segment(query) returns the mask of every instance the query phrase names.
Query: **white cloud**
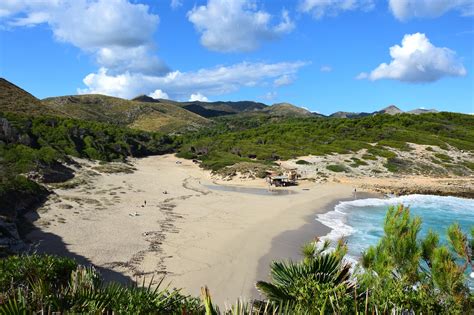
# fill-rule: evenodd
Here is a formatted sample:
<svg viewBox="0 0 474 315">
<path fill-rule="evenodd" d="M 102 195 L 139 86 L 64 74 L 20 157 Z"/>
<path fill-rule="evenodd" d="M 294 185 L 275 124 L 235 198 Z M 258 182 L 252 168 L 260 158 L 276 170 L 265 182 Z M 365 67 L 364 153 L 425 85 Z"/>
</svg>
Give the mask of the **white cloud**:
<svg viewBox="0 0 474 315">
<path fill-rule="evenodd" d="M 199 92 L 198 93 L 192 94 L 190 96 L 189 101 L 196 101 L 203 102 L 207 102 L 209 101 L 208 98 Z"/>
<path fill-rule="evenodd" d="M 167 93 L 159 89 L 156 89 L 155 91 L 147 95 L 155 99 L 169 99 L 169 97 Z"/>
<path fill-rule="evenodd" d="M 183 5 L 182 0 L 171 0 L 171 1 L 170 5 L 173 10 L 174 10 L 182 6 Z"/>
<path fill-rule="evenodd" d="M 390 47 L 390 55 L 392 59 L 390 63 L 382 63 L 375 69 L 369 73 L 361 73 L 355 78 L 362 79 L 376 80 L 383 79 L 392 79 L 407 82 L 419 83 L 424 82 L 433 82 L 447 76 L 465 76 L 467 72 L 463 65 L 457 58 L 455 52 L 447 48 L 434 46 L 424 34 L 418 33 L 413 34 L 408 34 L 404 36 L 401 46 L 397 45 Z"/>
<path fill-rule="evenodd" d="M 286 74 L 284 75 L 283 75 L 274 80 L 274 84 L 276 87 L 285 86 L 289 85 L 294 82 L 294 77 L 295 76 Z"/>
<path fill-rule="evenodd" d="M 262 42 L 276 39 L 285 34 L 290 32 L 295 28 L 294 24 L 289 17 L 288 11 L 282 10 L 281 23 L 274 25 L 271 24 L 272 15 L 262 10 L 257 10 L 255 2 L 246 0 L 209 0 L 207 4 L 194 8 L 188 12 L 187 17 L 201 35 L 200 41 L 202 45 L 211 50 L 222 52 L 235 52 L 252 51 L 258 48 Z"/>
<path fill-rule="evenodd" d="M 96 73 L 91 73 L 84 78 L 85 89 L 79 89 L 78 92 L 82 94 L 91 93 L 95 93 L 121 97 L 126 98 L 131 98 L 141 94 L 148 94 L 157 89 L 165 90 L 172 99 L 185 99 L 190 95 L 198 91 L 206 95 L 220 95 L 238 90 L 242 87 L 250 87 L 267 85 L 277 78 L 287 75 L 294 76 L 299 69 L 308 63 L 302 62 L 283 62 L 270 64 L 262 63 L 251 63 L 244 62 L 228 66 L 220 66 L 212 68 L 203 69 L 193 72 L 186 72 L 174 71 L 162 76 L 147 75 L 139 73 L 133 73 L 111 74 L 107 69 L 102 68 Z"/>
<path fill-rule="evenodd" d="M 278 94 L 276 91 L 270 91 L 272 92 L 268 92 L 264 95 L 260 97 L 268 101 L 273 101 L 277 98 Z"/>
<path fill-rule="evenodd" d="M 340 13 L 344 11 L 361 10 L 365 11 L 369 11 L 373 9 L 375 5 L 373 0 L 300 0 L 298 7 L 299 12 L 308 13 L 312 14 L 314 18 L 319 19 L 325 16 L 336 16 Z"/>
<path fill-rule="evenodd" d="M 329 72 L 333 72 L 331 71 L 333 70 L 331 66 L 325 65 L 323 66 L 321 66 L 320 71 L 323 72 L 327 72 L 325 73 Z"/>
<path fill-rule="evenodd" d="M 28 12 L 42 12 L 44 13 L 51 9 L 60 5 L 63 0 L 4 0 L 0 2 L 0 18 L 7 19 L 13 16 L 18 14 L 23 13 L 19 18 L 21 19 L 29 16 Z M 43 23 L 42 21 L 37 23 Z"/>
<path fill-rule="evenodd" d="M 369 78 L 369 74 L 366 72 L 362 72 L 358 74 L 355 78 L 355 79 L 360 80 L 367 79 Z"/>
<path fill-rule="evenodd" d="M 155 55 L 155 46 L 152 37 L 159 23 L 159 16 L 149 13 L 147 5 L 131 3 L 126 0 L 55 0 L 15 1 L 9 0 L 0 2 L 0 16 L 3 16 L 2 23 L 11 27 L 20 26 L 32 26 L 43 23 L 47 23 L 58 41 L 69 43 L 88 53 L 94 54 L 99 65 L 117 72 L 127 71 L 153 73 L 163 73 L 168 70 L 164 63 Z"/>
<path fill-rule="evenodd" d="M 474 15 L 474 1 L 470 0 L 389 0 L 389 7 L 395 17 L 400 20 L 406 20 L 412 18 L 432 18 L 440 16 L 452 10 L 460 11 L 461 15 L 468 16 Z"/>
</svg>

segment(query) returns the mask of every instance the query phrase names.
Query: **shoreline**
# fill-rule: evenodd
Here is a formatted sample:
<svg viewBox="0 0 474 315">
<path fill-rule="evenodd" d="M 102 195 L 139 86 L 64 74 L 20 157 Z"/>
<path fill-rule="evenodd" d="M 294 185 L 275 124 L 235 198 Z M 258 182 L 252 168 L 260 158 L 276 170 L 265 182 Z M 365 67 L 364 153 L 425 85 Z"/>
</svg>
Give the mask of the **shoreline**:
<svg viewBox="0 0 474 315">
<path fill-rule="evenodd" d="M 258 279 L 254 282 L 261 280 L 270 281 L 270 263 L 275 260 L 299 260 L 302 258 L 300 250 L 304 244 L 317 238 L 323 237 L 330 233 L 332 229 L 317 220 L 316 217 L 319 214 L 326 213 L 334 210 L 335 206 L 341 202 L 362 199 L 383 197 L 381 193 L 367 192 L 363 191 L 357 193 L 356 197 L 337 198 L 330 200 L 315 210 L 313 214 L 307 215 L 305 219 L 306 223 L 300 227 L 293 230 L 284 231 L 272 239 L 270 252 L 268 252 L 259 259 L 257 274 Z M 262 296 L 255 287 L 253 290 L 253 298 L 261 298 Z"/>
<path fill-rule="evenodd" d="M 81 263 L 92 264 L 107 271 L 106 280 L 150 280 L 154 275 L 154 284 L 165 275 L 164 283 L 183 289 L 183 293 L 199 296 L 200 288 L 207 285 L 216 304 L 222 306 L 226 303 L 232 303 L 239 297 L 249 299 L 256 296 L 255 282 L 267 277 L 269 264 L 272 259 L 298 258 L 300 247 L 316 235 L 320 236 L 329 233 L 331 229 L 316 220 L 316 214 L 331 211 L 338 202 L 353 199 L 353 188 L 358 188 L 357 200 L 381 194 L 364 191 L 358 184 L 334 180 L 321 183 L 304 180 L 297 186 L 274 190 L 294 191 L 290 193 L 278 195 L 262 194 L 269 187 L 263 180 L 235 178 L 231 180 L 223 180 L 214 176 L 191 161 L 170 154 L 131 160 L 130 164 L 122 165 L 109 164 L 102 165 L 86 160 L 77 161 L 82 165 L 72 181 L 51 188 L 55 191 L 38 211 L 29 215 L 32 223 L 37 228 L 27 236 L 33 242 L 39 242 L 38 252 L 49 253 L 79 257 Z M 209 185 L 229 186 L 233 189 L 213 189 Z"/>
</svg>

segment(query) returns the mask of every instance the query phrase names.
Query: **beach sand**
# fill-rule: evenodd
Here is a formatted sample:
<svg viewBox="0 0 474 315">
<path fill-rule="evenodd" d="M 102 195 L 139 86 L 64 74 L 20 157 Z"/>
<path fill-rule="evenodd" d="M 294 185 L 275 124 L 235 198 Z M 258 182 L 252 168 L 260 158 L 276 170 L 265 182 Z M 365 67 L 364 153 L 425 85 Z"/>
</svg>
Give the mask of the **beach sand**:
<svg viewBox="0 0 474 315">
<path fill-rule="evenodd" d="M 314 220 L 316 213 L 332 210 L 334 200 L 352 198 L 353 186 L 339 183 L 317 184 L 305 181 L 298 186 L 284 189 L 295 193 L 282 195 L 269 195 L 264 180 L 234 180 L 225 182 L 214 179 L 209 172 L 201 169 L 191 161 L 179 159 L 172 155 L 166 155 L 131 160 L 135 172 L 106 173 L 98 164 L 82 161 L 83 167 L 79 170 L 75 179 L 77 186 L 58 188 L 42 208 L 38 209 L 37 214 L 31 213 L 30 218 L 36 228 L 27 237 L 37 245 L 37 251 L 67 255 L 79 258 L 80 262 L 91 263 L 104 270 L 107 278 L 122 281 L 124 276 L 136 279 L 143 276 L 150 281 L 155 274 L 155 282 L 165 275 L 164 283 L 171 283 L 172 287 L 183 288 L 183 292 L 197 296 L 202 286 L 207 285 L 215 302 L 221 305 L 234 302 L 238 297 L 251 298 L 259 296 L 255 289 L 255 281 L 268 279 L 268 263 L 274 259 L 297 258 L 301 245 L 317 236 L 325 235 L 329 229 Z M 215 190 L 216 183 L 253 189 L 245 192 Z"/>
</svg>

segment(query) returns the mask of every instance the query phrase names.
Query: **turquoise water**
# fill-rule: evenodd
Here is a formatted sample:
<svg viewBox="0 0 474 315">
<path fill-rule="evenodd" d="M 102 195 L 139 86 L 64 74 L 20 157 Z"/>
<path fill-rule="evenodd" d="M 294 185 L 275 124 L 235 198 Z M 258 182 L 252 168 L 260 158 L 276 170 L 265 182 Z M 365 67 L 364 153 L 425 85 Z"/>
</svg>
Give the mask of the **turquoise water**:
<svg viewBox="0 0 474 315">
<path fill-rule="evenodd" d="M 383 224 L 386 211 L 388 206 L 402 204 L 410 207 L 412 215 L 416 215 L 422 217 L 422 228 L 419 236 L 424 236 L 431 229 L 439 234 L 441 242 L 446 242 L 446 231 L 449 225 L 455 222 L 459 223 L 463 231 L 469 234 L 471 229 L 474 225 L 474 199 L 468 199 L 452 197 L 421 195 L 409 195 L 384 199 L 372 198 L 341 202 L 331 211 L 317 216 L 318 220 L 333 230 L 325 237 L 334 240 L 346 235 L 349 247 L 349 256 L 354 259 L 358 259 L 362 251 L 371 245 L 375 245 L 383 234 Z M 471 278 L 470 285 L 474 282 Z"/>
</svg>

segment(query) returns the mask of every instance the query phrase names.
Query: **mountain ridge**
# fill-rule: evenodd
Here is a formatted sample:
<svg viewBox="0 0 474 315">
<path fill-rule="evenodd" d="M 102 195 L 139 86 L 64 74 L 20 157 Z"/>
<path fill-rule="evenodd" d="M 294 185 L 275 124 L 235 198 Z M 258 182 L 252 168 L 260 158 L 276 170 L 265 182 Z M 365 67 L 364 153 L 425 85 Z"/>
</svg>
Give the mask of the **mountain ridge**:
<svg viewBox="0 0 474 315">
<path fill-rule="evenodd" d="M 250 101 L 216 101 L 212 102 L 192 101 L 181 102 L 167 99 L 155 99 L 146 95 L 140 95 L 130 100 L 121 98 L 97 94 L 73 95 L 50 97 L 40 100 L 28 92 L 5 79 L 0 77 L 0 111 L 20 113 L 54 115 L 110 123 L 147 131 L 155 131 L 174 132 L 195 130 L 213 123 L 213 118 L 224 116 L 241 115 L 268 115 L 274 117 L 313 117 L 358 118 L 383 114 L 394 115 L 405 113 L 417 115 L 427 113 L 438 112 L 437 110 L 420 108 L 408 111 L 403 111 L 393 104 L 375 112 L 351 112 L 341 111 L 333 113 L 327 116 L 311 112 L 304 108 L 286 102 L 269 105 L 260 102 Z"/>
</svg>

